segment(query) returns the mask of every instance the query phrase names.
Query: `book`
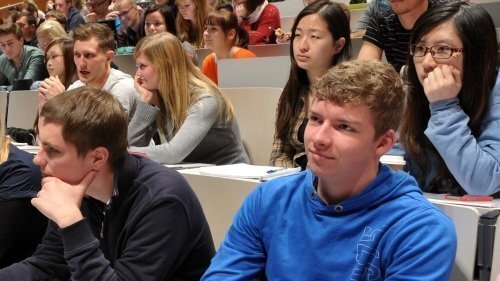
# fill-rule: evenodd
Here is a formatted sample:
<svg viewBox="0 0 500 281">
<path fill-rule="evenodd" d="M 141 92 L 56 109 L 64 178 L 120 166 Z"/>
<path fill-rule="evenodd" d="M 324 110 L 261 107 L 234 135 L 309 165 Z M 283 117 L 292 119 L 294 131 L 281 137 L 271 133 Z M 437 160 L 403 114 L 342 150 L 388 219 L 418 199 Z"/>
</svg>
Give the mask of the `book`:
<svg viewBox="0 0 500 281">
<path fill-rule="evenodd" d="M 199 163 L 192 163 L 182 162 L 178 164 L 164 164 L 164 166 L 175 170 L 192 169 L 197 168 L 210 166 L 214 166 L 213 164 Z"/>
<path fill-rule="evenodd" d="M 252 165 L 240 163 L 241 164 L 236 164 L 213 166 L 199 168 L 199 173 L 203 175 L 215 176 L 224 177 L 246 179 L 255 179 L 263 181 L 268 179 L 292 174 L 297 173 L 301 171 L 301 167 L 295 168 L 288 168 L 268 166 L 262 166 Z"/>
</svg>

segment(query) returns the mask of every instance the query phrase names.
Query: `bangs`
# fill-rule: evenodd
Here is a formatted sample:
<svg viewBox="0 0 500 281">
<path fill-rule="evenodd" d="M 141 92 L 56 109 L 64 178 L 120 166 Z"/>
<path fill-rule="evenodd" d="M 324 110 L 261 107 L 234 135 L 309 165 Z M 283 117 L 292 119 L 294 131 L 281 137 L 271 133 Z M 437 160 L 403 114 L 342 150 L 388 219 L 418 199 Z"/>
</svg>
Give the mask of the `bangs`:
<svg viewBox="0 0 500 281">
<path fill-rule="evenodd" d="M 218 26 L 222 26 L 223 25 L 224 17 L 219 14 L 212 13 L 210 14 L 209 14 L 206 21 L 206 25 Z"/>
</svg>

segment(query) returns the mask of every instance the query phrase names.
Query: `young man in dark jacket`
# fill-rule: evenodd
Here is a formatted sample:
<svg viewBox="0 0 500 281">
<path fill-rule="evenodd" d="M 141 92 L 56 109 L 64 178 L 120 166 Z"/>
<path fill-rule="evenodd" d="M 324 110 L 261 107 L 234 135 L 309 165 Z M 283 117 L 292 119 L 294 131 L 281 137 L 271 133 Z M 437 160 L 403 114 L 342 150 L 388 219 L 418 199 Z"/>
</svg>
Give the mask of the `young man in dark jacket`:
<svg viewBox="0 0 500 281">
<path fill-rule="evenodd" d="M 41 191 L 32 200 L 32 204 L 50 220 L 46 234 L 33 256 L 21 262 L 0 270 L 0 280 L 199 280 L 215 251 L 209 228 L 200 204 L 187 182 L 177 173 L 147 159 L 127 153 L 127 119 L 119 102 L 111 95 L 103 91 L 88 87 L 82 87 L 57 96 L 47 102 L 41 110 L 38 126 L 40 148 L 33 162 L 40 166 L 43 176 Z"/>
</svg>

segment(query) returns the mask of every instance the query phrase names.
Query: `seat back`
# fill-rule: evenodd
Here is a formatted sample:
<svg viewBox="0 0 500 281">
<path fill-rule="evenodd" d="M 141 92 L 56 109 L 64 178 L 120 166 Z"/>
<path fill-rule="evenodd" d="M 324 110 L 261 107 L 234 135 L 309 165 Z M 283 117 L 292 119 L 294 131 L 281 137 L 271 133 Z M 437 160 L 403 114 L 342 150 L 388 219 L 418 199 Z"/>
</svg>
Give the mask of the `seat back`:
<svg viewBox="0 0 500 281">
<path fill-rule="evenodd" d="M 11 91 L 9 94 L 8 103 L 8 107 L 6 121 L 6 127 L 13 127 L 18 128 L 29 129 L 33 128 L 34 122 L 35 121 L 38 109 L 38 99 L 39 101 L 38 91 L 31 91 L 28 90 L 24 91 Z"/>
<path fill-rule="evenodd" d="M 276 109 L 282 90 L 281 88 L 222 88 L 221 90 L 226 94 L 233 105 L 234 109 L 234 115 L 239 125 L 241 137 L 246 150 L 249 156 L 251 163 L 255 165 L 269 165 L 273 142 L 275 129 Z"/>
</svg>

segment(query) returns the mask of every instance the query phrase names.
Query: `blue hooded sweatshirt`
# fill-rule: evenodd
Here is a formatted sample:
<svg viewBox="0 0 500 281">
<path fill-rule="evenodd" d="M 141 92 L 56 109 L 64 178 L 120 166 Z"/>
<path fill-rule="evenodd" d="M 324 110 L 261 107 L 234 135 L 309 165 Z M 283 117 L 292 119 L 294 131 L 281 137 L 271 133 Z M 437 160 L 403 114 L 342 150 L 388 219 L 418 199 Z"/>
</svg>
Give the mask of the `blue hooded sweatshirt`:
<svg viewBox="0 0 500 281">
<path fill-rule="evenodd" d="M 393 173 L 386 165 L 380 165 L 379 174 L 362 192 L 335 205 L 326 205 L 319 197 L 314 186 L 315 176 L 310 170 L 264 183 L 250 194 L 236 215 L 225 239 L 202 280 L 257 280 L 264 273 L 269 280 L 427 280 L 448 280 L 454 263 L 456 247 L 456 235 L 453 223 L 447 216 L 425 199 L 413 178 L 404 172 Z"/>
</svg>

